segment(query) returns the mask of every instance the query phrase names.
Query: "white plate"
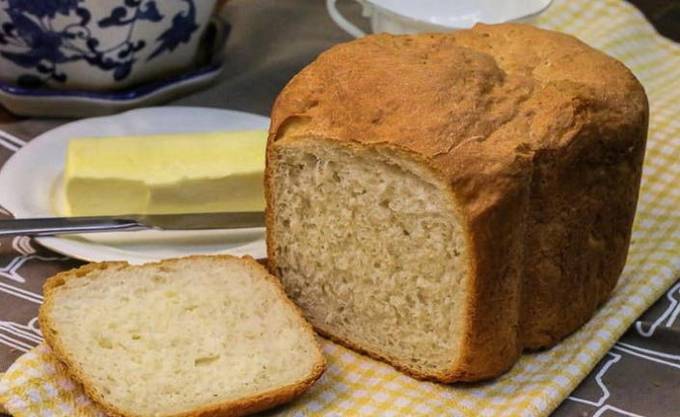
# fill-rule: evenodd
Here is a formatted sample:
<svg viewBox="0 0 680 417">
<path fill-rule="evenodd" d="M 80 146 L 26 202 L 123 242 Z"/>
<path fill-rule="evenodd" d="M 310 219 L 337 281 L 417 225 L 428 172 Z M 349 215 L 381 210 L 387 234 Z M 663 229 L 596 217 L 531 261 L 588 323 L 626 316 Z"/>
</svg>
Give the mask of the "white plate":
<svg viewBox="0 0 680 417">
<path fill-rule="evenodd" d="M 112 116 L 86 119 L 66 124 L 38 136 L 13 155 L 0 170 L 0 203 L 17 218 L 34 217 L 49 217 L 58 215 L 52 203 L 63 171 L 67 143 L 71 138 L 86 136 L 110 136 L 227 130 L 268 129 L 269 119 L 262 116 L 236 111 L 191 107 L 155 107 L 135 110 Z M 267 255 L 263 228 L 232 231 L 177 232 L 163 231 L 149 231 L 125 232 L 36 238 L 41 244 L 55 251 L 88 261 L 100 261 L 123 260 L 133 263 L 141 263 L 174 257 L 205 253 L 225 253 L 237 255 L 250 255 L 256 258 L 263 258 Z"/>
</svg>

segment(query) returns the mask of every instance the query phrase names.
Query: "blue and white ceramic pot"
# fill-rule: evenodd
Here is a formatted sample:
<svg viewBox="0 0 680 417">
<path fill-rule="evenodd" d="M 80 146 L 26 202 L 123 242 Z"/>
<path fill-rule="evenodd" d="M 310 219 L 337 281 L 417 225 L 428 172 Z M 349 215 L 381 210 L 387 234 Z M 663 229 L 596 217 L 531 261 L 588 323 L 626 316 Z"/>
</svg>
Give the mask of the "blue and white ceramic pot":
<svg viewBox="0 0 680 417">
<path fill-rule="evenodd" d="M 216 5 L 216 0 L 0 0 L 0 80 L 25 87 L 64 89 L 107 90 L 120 89 L 142 82 L 178 73 L 192 65 L 201 38 Z"/>
</svg>

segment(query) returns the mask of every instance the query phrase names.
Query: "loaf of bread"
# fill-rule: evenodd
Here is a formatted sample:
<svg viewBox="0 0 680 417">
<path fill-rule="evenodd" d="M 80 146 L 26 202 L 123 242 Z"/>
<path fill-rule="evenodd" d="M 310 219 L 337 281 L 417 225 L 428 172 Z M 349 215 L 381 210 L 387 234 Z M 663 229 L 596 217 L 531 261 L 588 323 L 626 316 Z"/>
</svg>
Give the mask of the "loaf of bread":
<svg viewBox="0 0 680 417">
<path fill-rule="evenodd" d="M 112 417 L 238 416 L 266 409 L 288 401 L 305 391 L 323 372 L 325 364 L 311 327 L 287 298 L 277 280 L 252 259 L 207 256 L 185 258 L 140 266 L 117 263 L 92 264 L 51 277 L 45 284 L 45 302 L 40 310 L 39 321 L 46 341 L 74 379 L 82 384 L 86 393 Z"/>
<path fill-rule="evenodd" d="M 374 35 L 333 47 L 294 77 L 275 101 L 269 137 L 266 175 L 269 266 L 318 331 L 344 344 L 386 361 L 416 377 L 445 382 L 478 380 L 497 376 L 515 364 L 522 350 L 550 347 L 585 323 L 613 289 L 625 263 L 638 192 L 648 124 L 648 106 L 644 89 L 624 65 L 570 36 L 517 24 L 483 25 L 453 33 L 406 36 Z"/>
</svg>

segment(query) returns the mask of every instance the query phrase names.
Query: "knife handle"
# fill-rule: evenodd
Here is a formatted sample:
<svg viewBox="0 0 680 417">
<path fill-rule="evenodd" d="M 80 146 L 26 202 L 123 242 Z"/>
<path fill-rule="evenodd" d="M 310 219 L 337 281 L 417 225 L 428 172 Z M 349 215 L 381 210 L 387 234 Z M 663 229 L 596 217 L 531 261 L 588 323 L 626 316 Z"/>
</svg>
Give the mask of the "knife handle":
<svg viewBox="0 0 680 417">
<path fill-rule="evenodd" d="M 0 220 L 0 237 L 20 235 L 45 236 L 60 234 L 84 233 L 110 231 L 133 230 L 149 229 L 134 219 L 129 218 L 107 217 L 93 217 L 32 218 Z"/>
</svg>

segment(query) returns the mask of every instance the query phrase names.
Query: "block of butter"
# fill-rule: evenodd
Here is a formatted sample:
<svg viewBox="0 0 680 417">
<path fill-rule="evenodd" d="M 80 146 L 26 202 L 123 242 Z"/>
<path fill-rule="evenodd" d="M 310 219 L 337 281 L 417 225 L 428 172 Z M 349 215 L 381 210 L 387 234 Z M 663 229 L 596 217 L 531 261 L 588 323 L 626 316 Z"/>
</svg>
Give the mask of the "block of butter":
<svg viewBox="0 0 680 417">
<path fill-rule="evenodd" d="M 267 131 L 236 131 L 228 132 L 192 133 L 121 137 L 78 138 L 69 141 L 64 178 L 65 199 L 62 209 L 69 216 L 128 214 L 152 214 L 230 211 L 261 211 L 264 207 L 263 176 Z"/>
</svg>

